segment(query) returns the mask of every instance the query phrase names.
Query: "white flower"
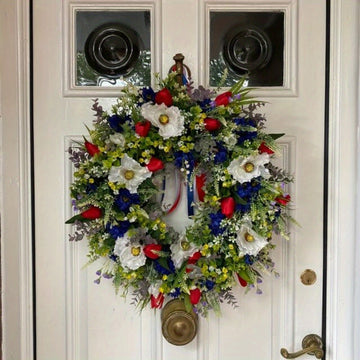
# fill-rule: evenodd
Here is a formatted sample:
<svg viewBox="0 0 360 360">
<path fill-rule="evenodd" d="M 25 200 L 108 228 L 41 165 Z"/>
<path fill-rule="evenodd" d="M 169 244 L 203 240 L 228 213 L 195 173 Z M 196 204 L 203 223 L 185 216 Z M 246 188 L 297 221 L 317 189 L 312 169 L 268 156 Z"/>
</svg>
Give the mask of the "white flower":
<svg viewBox="0 0 360 360">
<path fill-rule="evenodd" d="M 259 176 L 268 177 L 269 175 L 268 169 L 263 166 L 270 161 L 270 156 L 266 153 L 262 154 L 249 156 L 247 157 L 239 157 L 231 161 L 231 162 L 227 169 L 230 174 L 239 182 L 242 183 L 250 181 L 254 178 Z"/>
<path fill-rule="evenodd" d="M 185 259 L 187 259 L 192 256 L 195 252 L 199 250 L 196 246 L 187 241 L 185 234 L 182 234 L 177 240 L 175 243 L 171 244 L 170 248 L 171 252 L 171 258 L 174 264 L 176 269 L 180 268 L 183 263 Z"/>
<path fill-rule="evenodd" d="M 229 136 L 224 137 L 224 142 L 231 148 L 233 148 L 237 143 L 237 138 L 235 134 L 232 133 L 228 135 Z"/>
<path fill-rule="evenodd" d="M 168 107 L 163 103 L 159 105 L 157 104 L 146 103 L 142 106 L 141 111 L 141 115 L 146 119 L 150 121 L 152 125 L 159 128 L 159 134 L 165 139 L 172 137 L 178 136 L 182 134 L 184 130 L 184 118 L 181 114 L 179 108 L 174 106 Z"/>
<path fill-rule="evenodd" d="M 256 256 L 268 243 L 265 238 L 262 237 L 254 231 L 253 231 L 251 227 L 251 223 L 246 223 L 241 226 L 240 230 L 237 234 L 236 242 L 239 249 L 240 255 L 244 255 L 246 254 Z"/>
<path fill-rule="evenodd" d="M 132 193 L 136 193 L 138 187 L 146 178 L 151 177 L 152 173 L 145 167 L 143 167 L 137 162 L 126 154 L 125 154 L 121 160 L 121 166 L 118 167 L 114 166 L 110 169 L 108 178 L 110 182 L 124 184 L 127 189 Z"/>
<path fill-rule="evenodd" d="M 120 133 L 116 133 L 109 136 L 110 141 L 115 144 L 121 146 L 119 147 L 124 147 L 125 143 L 125 139 L 123 135 Z"/>
<path fill-rule="evenodd" d="M 151 295 L 156 296 L 154 297 L 158 296 L 160 288 L 162 285 L 162 281 L 155 281 L 149 286 L 148 291 L 148 293 Z"/>
<path fill-rule="evenodd" d="M 118 237 L 115 243 L 114 254 L 118 256 L 121 264 L 125 268 L 127 268 L 131 270 L 135 270 L 144 265 L 146 261 L 146 257 L 143 251 L 143 246 L 138 243 L 131 243 L 127 232 L 122 238 Z"/>
</svg>

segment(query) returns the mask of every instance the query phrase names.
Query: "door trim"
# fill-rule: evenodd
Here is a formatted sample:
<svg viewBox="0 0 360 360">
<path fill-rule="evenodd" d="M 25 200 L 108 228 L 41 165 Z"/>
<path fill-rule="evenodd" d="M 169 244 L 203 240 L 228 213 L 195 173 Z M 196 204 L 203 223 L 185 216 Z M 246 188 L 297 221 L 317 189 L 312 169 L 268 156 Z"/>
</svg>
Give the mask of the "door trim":
<svg viewBox="0 0 360 360">
<path fill-rule="evenodd" d="M 2 250 L 1 255 L 3 287 L 2 295 L 3 307 L 3 357 L 24 360 L 33 360 L 33 281 L 31 188 L 30 89 L 30 8 L 28 2 L 20 0 L 4 2 L 0 18 L 1 53 L 6 53 L 8 57 L 3 57 L 0 66 L 0 89 L 1 141 L 2 152 L 1 165 L 2 169 L 1 188 L 1 246 Z M 329 154 L 328 241 L 327 320 L 326 336 L 328 360 L 354 359 L 360 357 L 360 349 L 354 338 L 360 328 L 360 308 L 355 306 L 354 294 L 360 296 L 360 280 L 358 276 L 354 277 L 356 266 L 360 264 L 360 249 L 356 245 L 356 235 L 360 233 L 356 220 L 356 210 L 360 210 L 355 194 L 360 190 L 360 184 L 357 175 L 357 167 L 359 143 L 356 136 L 358 127 L 358 91 L 359 57 L 357 33 L 359 29 L 358 4 L 357 0 L 332 0 L 331 5 L 330 74 L 329 123 Z"/>
<path fill-rule="evenodd" d="M 334 360 L 360 358 L 360 347 L 355 348 L 354 338 L 357 333 L 353 331 L 359 328 L 359 310 L 355 305 L 354 291 L 359 295 L 360 289 L 359 275 L 354 278 L 356 268 L 354 264 L 359 264 L 360 255 L 356 245 L 356 222 L 356 190 L 360 190 L 360 185 L 357 178 L 358 144 L 357 133 L 359 113 L 358 87 L 359 83 L 359 44 L 358 40 L 359 26 L 359 4 L 357 0 L 332 0 L 331 5 L 330 53 L 329 112 L 329 138 L 328 187 L 329 191 L 328 202 L 327 295 L 327 334 L 326 339 L 327 349 L 326 354 L 328 359 Z"/>
<path fill-rule="evenodd" d="M 33 270 L 32 227 L 32 205 L 31 129 L 30 112 L 31 106 L 30 85 L 31 81 L 30 66 L 30 5 L 28 1 L 14 0 L 3 2 L 0 14 L 0 51 L 2 55 L 0 65 L 0 112 L 1 126 L 0 130 L 1 160 L 2 173 L 1 178 L 1 257 L 2 289 L 2 335 L 3 342 L 2 355 L 4 359 L 32 360 L 34 339 L 33 332 Z"/>
</svg>

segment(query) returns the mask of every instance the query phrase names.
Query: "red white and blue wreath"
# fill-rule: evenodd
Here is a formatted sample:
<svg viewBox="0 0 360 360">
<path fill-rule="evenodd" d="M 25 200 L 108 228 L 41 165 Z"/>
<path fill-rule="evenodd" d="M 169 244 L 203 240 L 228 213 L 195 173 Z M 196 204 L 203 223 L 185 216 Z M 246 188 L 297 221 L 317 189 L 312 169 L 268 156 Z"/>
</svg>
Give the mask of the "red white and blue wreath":
<svg viewBox="0 0 360 360">
<path fill-rule="evenodd" d="M 269 254 L 275 246 L 273 238 L 274 232 L 287 239 L 286 224 L 289 215 L 284 211 L 291 198 L 285 191 L 286 184 L 292 180 L 283 170 L 277 168 L 271 163 L 277 148 L 275 141 L 278 135 L 264 133 L 265 117 L 256 111 L 263 105 L 249 97 L 249 91 L 241 81 L 226 92 L 219 95 L 201 86 L 195 89 L 189 84 L 182 86 L 178 84 L 175 73 L 162 80 L 158 78 L 159 92 L 148 87 L 141 89 L 128 85 L 110 113 L 104 111 L 96 100 L 93 107 L 96 117 L 93 129 L 89 129 L 89 137 L 84 143 L 68 150 L 75 169 L 71 191 L 74 207 L 78 213 L 66 222 L 76 226 L 70 240 L 87 238 L 89 249 L 88 256 L 90 262 L 102 260 L 95 282 L 99 283 L 102 278 L 111 279 L 117 291 L 121 288 L 126 295 L 130 290 L 133 303 L 143 308 L 148 304 L 153 308 L 161 308 L 165 299 L 178 298 L 183 300 L 187 309 L 205 315 L 210 309 L 218 311 L 220 303 L 225 301 L 236 306 L 236 300 L 231 290 L 236 284 L 262 292 L 258 287 L 263 273 L 274 272 L 274 264 Z M 188 215 L 193 221 L 182 233 L 176 232 L 166 221 L 166 215 L 176 209 L 184 181 L 187 185 Z"/>
</svg>

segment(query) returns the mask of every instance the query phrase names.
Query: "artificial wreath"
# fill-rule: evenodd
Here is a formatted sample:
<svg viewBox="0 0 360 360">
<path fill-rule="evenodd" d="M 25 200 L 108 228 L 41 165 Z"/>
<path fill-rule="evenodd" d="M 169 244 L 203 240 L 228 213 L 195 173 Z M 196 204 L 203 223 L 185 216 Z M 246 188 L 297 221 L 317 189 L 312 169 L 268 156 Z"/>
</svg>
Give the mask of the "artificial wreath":
<svg viewBox="0 0 360 360">
<path fill-rule="evenodd" d="M 111 279 L 117 291 L 121 288 L 125 296 L 130 290 L 133 303 L 143 309 L 149 303 L 152 308 L 161 308 L 165 299 L 178 298 L 183 300 L 187 309 L 205 315 L 211 309 L 218 311 L 223 301 L 236 305 L 236 299 L 231 290 L 237 283 L 248 289 L 254 288 L 260 293 L 259 284 L 264 272 L 275 272 L 270 253 L 275 246 L 273 236 L 274 232 L 287 239 L 286 223 L 289 216 L 285 210 L 291 198 L 286 192 L 286 185 L 292 178 L 271 163 L 277 149 L 275 140 L 281 135 L 264 133 L 265 117 L 257 111 L 263 104 L 251 98 L 243 80 L 227 91 L 216 96 L 215 92 L 201 87 L 194 89 L 191 84 L 179 85 L 173 72 L 162 80 L 157 76 L 159 91 L 148 87 L 140 89 L 130 85 L 126 87 L 111 112 L 104 111 L 96 99 L 93 106 L 95 113 L 94 128 L 89 130 L 89 138 L 82 143 L 69 149 L 70 158 L 75 168 L 71 192 L 74 208 L 78 213 L 66 222 L 76 226 L 69 240 L 80 240 L 85 236 L 88 241 L 90 262 L 103 259 L 95 281 L 99 283 L 102 278 Z M 181 196 L 187 196 L 189 218 L 193 222 L 182 232 L 176 232 L 167 222 L 166 215 L 175 210 Z M 187 190 L 183 195 L 181 189 L 185 182 Z"/>
</svg>

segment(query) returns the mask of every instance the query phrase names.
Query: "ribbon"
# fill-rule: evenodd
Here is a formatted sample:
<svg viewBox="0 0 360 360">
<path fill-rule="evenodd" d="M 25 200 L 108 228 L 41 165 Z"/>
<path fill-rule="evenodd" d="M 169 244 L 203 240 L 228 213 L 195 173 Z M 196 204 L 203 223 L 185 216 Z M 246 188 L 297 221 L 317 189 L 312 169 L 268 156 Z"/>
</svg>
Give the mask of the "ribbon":
<svg viewBox="0 0 360 360">
<path fill-rule="evenodd" d="M 190 186 L 191 182 L 191 176 L 189 173 L 187 176 L 187 185 L 186 183 L 187 189 L 187 202 L 188 212 L 188 216 L 190 216 L 194 215 L 193 203 L 194 201 L 194 183 L 193 186 Z"/>
<path fill-rule="evenodd" d="M 206 176 L 204 172 L 203 174 L 197 175 L 196 178 L 196 189 L 199 201 L 203 202 L 204 200 L 205 195 L 205 191 L 203 190 L 204 184 L 205 186 Z"/>
<path fill-rule="evenodd" d="M 173 212 L 179 204 L 181 196 L 181 178 L 178 170 L 173 166 L 167 165 L 166 174 L 163 178 L 162 185 L 163 194 L 161 200 L 161 204 L 162 210 L 169 214 Z"/>
</svg>

